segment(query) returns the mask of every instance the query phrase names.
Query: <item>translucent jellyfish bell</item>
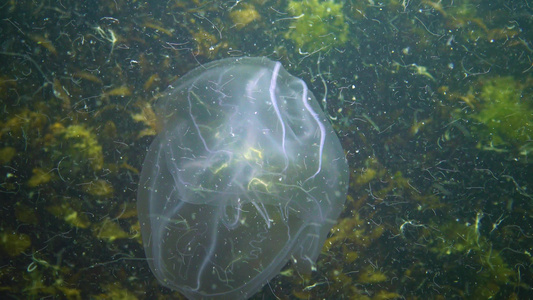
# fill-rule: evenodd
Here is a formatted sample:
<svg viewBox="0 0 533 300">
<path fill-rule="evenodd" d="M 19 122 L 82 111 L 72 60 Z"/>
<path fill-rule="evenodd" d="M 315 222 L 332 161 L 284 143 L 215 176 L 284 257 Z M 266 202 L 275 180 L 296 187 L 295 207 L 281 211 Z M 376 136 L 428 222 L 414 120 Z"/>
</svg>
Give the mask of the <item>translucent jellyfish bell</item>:
<svg viewBox="0 0 533 300">
<path fill-rule="evenodd" d="M 171 85 L 164 96 L 156 105 L 156 113 L 162 124 L 163 130 L 151 145 L 143 165 L 138 194 L 138 211 L 145 250 L 151 270 L 163 285 L 179 291 L 191 299 L 210 298 L 248 298 L 274 277 L 291 258 L 301 272 L 309 272 L 319 254 L 327 235 L 344 206 L 348 183 L 348 168 L 340 142 L 331 125 L 312 94 L 302 80 L 289 74 L 279 63 L 265 58 L 229 58 L 203 65 L 187 74 Z"/>
</svg>

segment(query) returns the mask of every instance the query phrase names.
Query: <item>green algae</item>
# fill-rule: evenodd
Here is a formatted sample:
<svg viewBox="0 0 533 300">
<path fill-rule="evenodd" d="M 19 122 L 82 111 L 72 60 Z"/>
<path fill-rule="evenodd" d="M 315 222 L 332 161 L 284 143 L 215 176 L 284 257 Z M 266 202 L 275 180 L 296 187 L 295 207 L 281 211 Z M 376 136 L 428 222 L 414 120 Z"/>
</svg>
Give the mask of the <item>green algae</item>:
<svg viewBox="0 0 533 300">
<path fill-rule="evenodd" d="M 0 252 L 6 254 L 11 257 L 17 256 L 21 254 L 31 246 L 31 241 L 30 237 L 26 234 L 15 232 L 17 231 L 7 229 L 3 229 L 0 233 Z"/>
<path fill-rule="evenodd" d="M 97 139 L 95 134 L 89 130 L 83 125 L 72 125 L 67 127 L 64 133 L 64 137 L 67 141 L 69 149 L 65 152 L 68 153 L 77 161 L 89 161 L 90 167 L 94 170 L 100 170 L 103 166 L 103 157 L 102 148 Z"/>
<path fill-rule="evenodd" d="M 146 145 L 157 130 L 148 110 L 151 97 L 194 64 L 228 55 L 275 56 L 285 64 L 313 52 L 329 51 L 320 71 L 331 107 L 340 107 L 335 128 L 342 140 L 353 172 L 347 206 L 317 263 L 317 271 L 310 277 L 301 276 L 290 266 L 282 272 L 286 276 L 272 280 L 255 299 L 279 297 L 342 299 L 378 299 L 519 298 L 531 291 L 531 210 L 528 185 L 530 170 L 518 168 L 508 160 L 488 159 L 531 154 L 529 117 L 530 79 L 517 79 L 531 75 L 529 17 L 527 8 L 514 2 L 493 1 L 489 6 L 478 0 L 460 2 L 424 1 L 292 1 L 246 2 L 170 1 L 166 5 L 138 5 L 133 12 L 122 2 L 103 1 L 93 14 L 113 17 L 94 22 L 76 14 L 80 21 L 91 26 L 62 26 L 77 12 L 83 12 L 84 6 L 75 2 L 57 6 L 15 0 L 5 7 L 12 13 L 7 20 L 5 50 L 23 54 L 4 61 L 0 78 L 0 92 L 4 98 L 0 134 L 4 172 L 5 211 L 2 222 L 5 233 L 14 228 L 31 239 L 31 245 L 20 256 L 6 256 L 7 266 L 0 271 L 1 291 L 14 298 L 119 298 L 132 295 L 141 298 L 176 298 L 180 296 L 162 288 L 149 275 L 140 250 L 139 234 L 133 239 L 132 231 L 141 231 L 135 219 L 134 188 Z M 463 99 L 467 104 L 449 120 L 449 110 L 432 93 L 438 86 L 449 86 L 449 94 L 472 89 Z M 320 94 L 321 81 L 312 56 L 298 67 L 310 89 Z M 113 113 L 103 115 L 102 103 L 131 115 L 141 111 L 133 103 L 146 104 L 146 112 L 133 127 Z M 231 12 L 245 10 L 247 5 L 253 5 L 261 17 L 240 29 Z M 485 210 L 487 216 L 478 226 L 455 220 L 477 208 Z M 28 184 L 35 171 L 52 176 L 39 184 Z M 418 119 L 401 112 L 416 111 Z M 297 11 L 289 5 L 309 6 Z M 489 102 L 500 97 L 508 98 L 502 102 Z M 64 104 L 49 100 L 59 96 Z M 105 33 L 101 36 L 93 27 L 99 27 Z M 69 102 L 69 110 L 58 110 Z"/>
<path fill-rule="evenodd" d="M 288 7 L 294 18 L 289 30 L 284 36 L 293 41 L 296 46 L 303 52 L 313 52 L 326 48 L 342 46 L 348 39 L 348 26 L 342 11 L 343 5 L 330 0 L 326 1 L 312 0 L 300 1 L 294 0 L 289 2 Z"/>
<path fill-rule="evenodd" d="M 481 149 L 502 152 L 508 152 L 517 153 L 521 155 L 528 155 L 533 149 L 533 106 L 531 88 L 533 87 L 531 80 L 524 82 L 515 79 L 509 76 L 491 78 L 479 81 L 477 89 L 474 93 L 477 97 L 479 104 L 474 111 L 468 114 L 468 117 L 480 125 L 478 126 L 473 126 L 473 133 L 478 139 L 478 147 Z"/>
<path fill-rule="evenodd" d="M 504 260 L 500 254 L 504 251 L 493 250 L 493 245 L 488 238 L 480 233 L 479 227 L 482 214 L 478 213 L 475 224 L 463 224 L 453 221 L 444 224 L 438 227 L 442 231 L 442 235 L 435 239 L 430 244 L 430 251 L 435 253 L 439 256 L 443 256 L 460 257 L 468 263 L 474 268 L 480 270 L 477 274 L 477 285 L 472 292 L 472 297 L 476 299 L 487 299 L 496 296 L 499 291 L 501 286 L 516 281 L 516 273 Z"/>
<path fill-rule="evenodd" d="M 81 212 L 80 203 L 78 202 L 74 202 L 64 201 L 63 203 L 56 205 L 47 206 L 46 210 L 53 215 L 59 219 L 62 220 L 71 226 L 78 228 L 87 228 L 92 224 L 87 216 L 87 215 Z"/>
</svg>

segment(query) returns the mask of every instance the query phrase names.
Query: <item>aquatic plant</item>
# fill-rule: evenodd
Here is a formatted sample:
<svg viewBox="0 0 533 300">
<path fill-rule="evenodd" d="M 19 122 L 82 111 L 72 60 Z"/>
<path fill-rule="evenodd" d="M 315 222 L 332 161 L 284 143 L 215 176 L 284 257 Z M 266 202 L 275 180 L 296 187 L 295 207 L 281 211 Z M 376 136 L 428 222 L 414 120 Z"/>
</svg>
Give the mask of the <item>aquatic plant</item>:
<svg viewBox="0 0 533 300">
<path fill-rule="evenodd" d="M 478 137 L 478 147 L 485 150 L 504 152 L 510 151 L 522 155 L 528 155 L 533 149 L 533 104 L 530 97 L 526 97 L 527 89 L 531 87 L 530 82 L 523 83 L 511 77 L 498 77 L 480 81 L 477 90 L 474 94 L 478 95 L 479 107 L 473 112 L 467 115 L 470 119 L 479 122 L 479 126 L 473 127 L 473 133 Z"/>
<path fill-rule="evenodd" d="M 348 38 L 348 26 L 345 21 L 345 17 L 342 11 L 342 4 L 331 1 L 326 1 L 310 0 L 308 1 L 290 1 L 288 6 L 289 10 L 294 17 L 294 20 L 285 36 L 287 38 L 293 41 L 298 48 L 303 52 L 313 52 L 324 48 L 340 46 L 346 42 Z"/>
<path fill-rule="evenodd" d="M 69 159 L 76 163 L 70 166 L 72 171 L 80 168 L 80 165 L 86 165 L 95 171 L 100 170 L 103 166 L 103 156 L 102 147 L 99 143 L 95 134 L 83 125 L 71 125 L 66 128 L 61 128 L 61 125 L 55 132 L 58 136 L 60 141 L 67 145 L 67 149 L 62 148 L 62 151 L 56 153 L 65 153 L 69 155 Z"/>
</svg>

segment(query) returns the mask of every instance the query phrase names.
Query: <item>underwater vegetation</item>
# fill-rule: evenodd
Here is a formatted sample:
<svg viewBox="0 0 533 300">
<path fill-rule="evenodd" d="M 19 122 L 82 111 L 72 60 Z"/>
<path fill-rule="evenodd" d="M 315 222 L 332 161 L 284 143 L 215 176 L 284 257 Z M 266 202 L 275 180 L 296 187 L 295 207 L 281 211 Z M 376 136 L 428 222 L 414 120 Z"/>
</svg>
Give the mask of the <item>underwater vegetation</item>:
<svg viewBox="0 0 533 300">
<path fill-rule="evenodd" d="M 457 108 L 453 113 L 454 118 L 468 120 L 470 124 L 469 129 L 472 135 L 477 141 L 477 147 L 481 150 L 508 153 L 508 157 L 515 159 L 525 159 L 533 149 L 533 96 L 533 80 L 529 77 L 519 80 L 511 76 L 502 77 L 487 77 L 478 79 L 469 89 L 467 93 L 447 93 L 448 98 L 452 101 L 459 101 L 466 105 L 464 109 Z"/>
<path fill-rule="evenodd" d="M 84 1 L 64 0 L 60 3 L 23 0 L 1 4 L 2 39 L 0 43 L 0 223 L 0 297 L 26 299 L 185 299 L 182 295 L 159 284 L 151 272 L 143 250 L 136 202 L 141 166 L 150 145 L 162 129 L 153 105 L 162 98 L 170 85 L 191 70 L 218 59 L 245 56 L 265 56 L 282 63 L 290 73 L 302 79 L 313 92 L 343 147 L 350 175 L 347 202 L 330 230 L 311 274 L 302 274 L 292 260 L 251 299 L 524 299 L 533 293 L 533 207 L 531 155 L 532 145 L 532 12 L 528 1 L 434 1 L 430 0 L 338 1 L 298 0 L 203 1 L 102 1 L 91 7 Z M 244 153 L 249 162 L 260 163 L 263 152 L 256 149 Z M 270 219 L 257 216 L 265 224 L 281 221 L 281 216 Z M 255 188 L 272 188 L 264 181 L 254 180 Z"/>
<path fill-rule="evenodd" d="M 288 10 L 294 18 L 285 37 L 291 40 L 301 51 L 310 53 L 332 47 L 342 46 L 348 39 L 348 25 L 345 20 L 342 3 L 338 3 L 332 0 L 323 1 L 317 0 L 307 0 L 303 1 L 297 0 L 288 2 Z"/>
<path fill-rule="evenodd" d="M 60 152 L 58 149 L 52 149 L 49 151 L 53 152 L 52 156 L 57 155 L 57 153 L 68 153 L 69 159 L 79 166 L 86 163 L 90 169 L 97 171 L 102 169 L 104 161 L 101 145 L 99 143 L 94 132 L 84 127 L 84 125 L 71 125 L 65 128 L 63 128 L 61 124 L 53 124 L 53 134 L 61 139 L 66 147 L 64 145 Z M 72 170 L 76 168 L 75 166 L 67 166 L 67 169 Z M 54 145 L 57 145 L 57 141 L 55 141 Z"/>
<path fill-rule="evenodd" d="M 524 80 L 517 80 L 509 76 L 504 77 L 490 78 L 479 82 L 477 86 L 479 90 L 472 93 L 478 96 L 478 104 L 474 111 L 468 116 L 481 124 L 474 133 L 479 139 L 479 147 L 486 150 L 503 151 L 511 151 L 526 156 L 533 151 L 533 79 L 528 77 Z"/>
<path fill-rule="evenodd" d="M 507 264 L 500 254 L 505 250 L 496 250 L 488 239 L 479 232 L 479 224 L 462 224 L 455 222 L 451 222 L 439 227 L 442 231 L 442 236 L 433 240 L 429 243 L 431 252 L 435 253 L 438 257 L 447 256 L 451 258 L 456 258 L 471 266 L 465 272 L 477 277 L 479 285 L 472 288 L 471 297 L 479 299 L 488 299 L 496 296 L 500 290 L 500 285 L 519 285 L 517 273 Z M 456 272 L 451 265 L 444 265 L 442 269 Z M 483 216 L 477 215 L 477 220 Z M 480 269 L 482 272 L 477 273 Z"/>
</svg>

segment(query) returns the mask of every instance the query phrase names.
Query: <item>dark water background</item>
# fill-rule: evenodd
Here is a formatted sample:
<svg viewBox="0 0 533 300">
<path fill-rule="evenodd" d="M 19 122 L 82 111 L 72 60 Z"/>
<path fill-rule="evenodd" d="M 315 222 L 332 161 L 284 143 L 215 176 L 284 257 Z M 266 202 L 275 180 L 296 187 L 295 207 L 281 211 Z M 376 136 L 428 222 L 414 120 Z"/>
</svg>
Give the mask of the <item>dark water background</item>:
<svg viewBox="0 0 533 300">
<path fill-rule="evenodd" d="M 350 166 L 350 185 L 347 203 L 318 260 L 316 273 L 301 277 L 290 264 L 253 299 L 484 299 L 525 299 L 532 293 L 533 202 L 531 153 L 533 149 L 533 4 L 529 1 L 398 1 L 261 1 L 66 1 L 7 1 L 0 4 L 0 292 L 2 298 L 131 299 L 177 298 L 180 294 L 161 287 L 148 269 L 141 243 L 135 203 L 140 168 L 147 148 L 158 130 L 151 105 L 171 82 L 201 64 L 229 56 L 264 56 L 281 61 L 289 72 L 303 79 L 325 107 L 340 138 Z"/>
</svg>

